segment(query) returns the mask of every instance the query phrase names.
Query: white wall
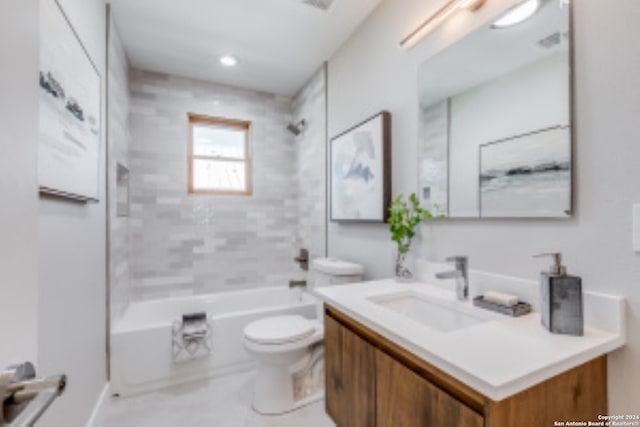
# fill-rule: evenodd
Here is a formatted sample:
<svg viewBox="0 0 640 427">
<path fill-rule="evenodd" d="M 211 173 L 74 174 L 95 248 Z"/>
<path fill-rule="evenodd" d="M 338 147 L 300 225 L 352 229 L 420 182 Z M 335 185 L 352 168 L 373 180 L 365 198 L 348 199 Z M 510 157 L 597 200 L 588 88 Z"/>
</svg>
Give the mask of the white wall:
<svg viewBox="0 0 640 427">
<path fill-rule="evenodd" d="M 574 2 L 575 28 L 576 146 L 576 214 L 571 220 L 519 221 L 452 220 L 422 228 L 423 244 L 419 246 L 424 257 L 440 260 L 451 254 L 468 254 L 473 268 L 535 279 L 545 264 L 531 259 L 530 254 L 546 250 L 562 250 L 571 272 L 581 275 L 586 289 L 627 296 L 629 304 L 628 347 L 610 356 L 609 385 L 611 413 L 634 413 L 640 405 L 637 389 L 640 379 L 640 261 L 631 249 L 631 204 L 640 201 L 640 143 L 640 128 L 636 124 L 640 108 L 640 48 L 637 23 L 640 18 L 640 3 L 635 0 L 617 0 L 615 7 L 598 0 Z M 433 52 L 434 45 L 442 45 L 442 38 L 468 26 L 470 19 L 488 17 L 493 12 L 485 11 L 475 16 L 458 16 L 431 40 L 406 53 L 398 47 L 398 41 L 443 2 L 416 0 L 385 0 L 329 62 L 329 138 L 378 111 L 386 109 L 393 113 L 393 193 L 416 191 L 417 173 L 416 156 L 417 126 L 417 69 L 419 64 Z M 329 224 L 329 253 L 333 256 L 344 256 L 364 263 L 369 277 L 383 277 L 392 275 L 392 247 L 385 225 L 363 226 Z M 503 7 L 506 1 L 488 2 L 484 8 Z"/>
<path fill-rule="evenodd" d="M 0 371 L 10 364 L 30 360 L 37 363 L 37 254 L 36 250 L 37 228 L 37 140 L 38 84 L 38 0 L 3 0 L 0 4 L 0 57 L 2 61 L 0 68 L 0 167 L 2 173 L 0 179 Z"/>
<path fill-rule="evenodd" d="M 55 427 L 62 426 L 80 426 L 85 424 L 96 400 L 106 382 L 106 341 L 105 337 L 106 271 L 105 247 L 106 225 L 104 103 L 102 112 L 102 149 L 100 167 L 100 203 L 81 204 L 52 199 L 41 199 L 39 221 L 39 271 L 40 275 L 39 296 L 39 371 L 49 374 L 64 372 L 69 376 L 68 386 L 64 395 L 50 408 L 39 425 Z M 102 78 L 104 100 L 106 33 L 105 29 L 106 17 L 104 0 L 60 0 L 60 3 L 99 70 Z"/>
</svg>

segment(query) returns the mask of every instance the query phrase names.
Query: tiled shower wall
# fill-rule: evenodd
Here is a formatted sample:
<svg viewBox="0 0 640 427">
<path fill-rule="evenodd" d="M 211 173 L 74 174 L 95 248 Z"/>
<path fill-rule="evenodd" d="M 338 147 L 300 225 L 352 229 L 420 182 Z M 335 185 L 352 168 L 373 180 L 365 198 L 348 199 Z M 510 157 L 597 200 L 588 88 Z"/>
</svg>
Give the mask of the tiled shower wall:
<svg viewBox="0 0 640 427">
<path fill-rule="evenodd" d="M 326 151 L 326 71 L 323 66 L 305 86 L 294 100 L 294 117 L 296 123 L 303 119 L 308 123 L 306 129 L 296 138 L 297 162 L 296 184 L 298 189 L 298 221 L 297 238 L 298 246 L 309 249 L 311 258 L 324 257 L 326 252 L 326 241 L 325 237 L 326 227 L 325 193 L 326 189 L 326 165 L 325 161 Z"/>
<path fill-rule="evenodd" d="M 136 70 L 130 72 L 131 105 L 130 122 L 132 145 L 130 157 L 132 201 L 131 224 L 131 265 L 133 280 L 132 296 L 135 300 L 228 291 L 255 287 L 284 286 L 296 271 L 292 259 L 296 251 L 296 233 L 298 220 L 296 140 L 285 128 L 292 119 L 293 102 L 288 98 L 183 78 Z M 187 116 L 188 112 L 206 115 L 252 121 L 253 195 L 249 197 L 193 195 L 187 195 Z"/>
<path fill-rule="evenodd" d="M 116 180 L 118 163 L 129 168 L 129 151 L 131 140 L 129 132 L 128 115 L 130 104 L 130 98 L 128 86 L 129 71 L 129 63 L 122 42 L 112 21 L 110 27 L 108 45 L 108 95 L 109 99 L 108 108 L 108 173 L 109 239 L 110 309 L 110 317 L 112 322 L 118 319 L 128 304 L 131 295 L 130 284 L 131 280 L 130 269 L 130 234 L 128 217 L 118 217 L 116 211 Z"/>
</svg>

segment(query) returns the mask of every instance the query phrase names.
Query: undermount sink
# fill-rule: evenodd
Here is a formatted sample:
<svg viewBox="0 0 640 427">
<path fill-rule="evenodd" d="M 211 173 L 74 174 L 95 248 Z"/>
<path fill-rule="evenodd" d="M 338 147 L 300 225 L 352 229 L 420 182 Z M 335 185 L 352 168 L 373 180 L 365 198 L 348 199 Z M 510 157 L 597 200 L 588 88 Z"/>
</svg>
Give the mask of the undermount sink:
<svg viewBox="0 0 640 427">
<path fill-rule="evenodd" d="M 463 303 L 436 299 L 428 297 L 415 292 L 400 292 L 396 293 L 368 297 L 369 301 L 393 311 L 413 320 L 419 322 L 442 332 L 451 332 L 485 322 L 491 319 L 491 316 L 482 315 L 486 313 L 478 312 L 474 308 L 462 306 Z"/>
</svg>

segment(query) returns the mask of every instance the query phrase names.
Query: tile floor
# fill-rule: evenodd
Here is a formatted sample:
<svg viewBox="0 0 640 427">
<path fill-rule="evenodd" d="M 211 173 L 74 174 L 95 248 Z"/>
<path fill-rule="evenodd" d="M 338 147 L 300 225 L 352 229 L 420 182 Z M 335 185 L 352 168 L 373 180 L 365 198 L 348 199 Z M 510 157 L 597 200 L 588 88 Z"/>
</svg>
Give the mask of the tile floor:
<svg viewBox="0 0 640 427">
<path fill-rule="evenodd" d="M 324 411 L 324 402 L 320 401 L 291 413 L 280 416 L 265 416 L 255 413 L 250 406 L 254 375 L 252 371 L 161 390 L 147 394 L 128 398 L 113 398 L 108 402 L 104 418 L 99 427 L 335 427 Z"/>
</svg>

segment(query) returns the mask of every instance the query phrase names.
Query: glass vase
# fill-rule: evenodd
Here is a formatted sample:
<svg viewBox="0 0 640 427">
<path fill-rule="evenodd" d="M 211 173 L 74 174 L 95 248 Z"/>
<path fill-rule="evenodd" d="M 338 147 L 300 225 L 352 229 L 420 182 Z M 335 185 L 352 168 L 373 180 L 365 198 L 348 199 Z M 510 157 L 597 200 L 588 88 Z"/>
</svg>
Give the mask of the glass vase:
<svg viewBox="0 0 640 427">
<path fill-rule="evenodd" d="M 414 251 L 411 249 L 405 252 L 400 251 L 396 248 L 394 252 L 395 269 L 395 277 L 398 282 L 410 282 L 414 281 L 415 277 L 416 269 L 416 265 Z"/>
</svg>

